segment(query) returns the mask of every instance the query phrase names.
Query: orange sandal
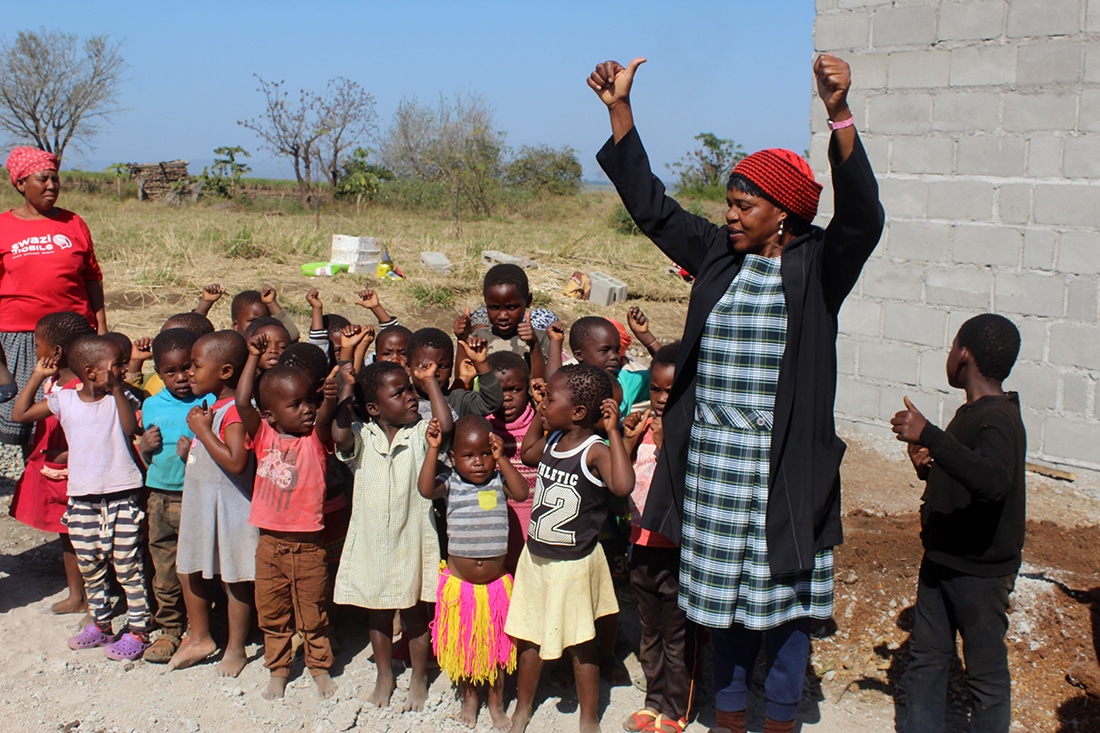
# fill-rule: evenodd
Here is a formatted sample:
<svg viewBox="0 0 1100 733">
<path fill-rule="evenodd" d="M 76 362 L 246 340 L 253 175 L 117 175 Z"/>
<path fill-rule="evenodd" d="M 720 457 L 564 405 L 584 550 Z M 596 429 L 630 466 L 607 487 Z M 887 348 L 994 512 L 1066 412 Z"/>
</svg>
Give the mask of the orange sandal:
<svg viewBox="0 0 1100 733">
<path fill-rule="evenodd" d="M 688 723 L 686 717 L 676 720 L 664 717 L 662 714 L 658 714 L 656 718 L 648 725 L 642 729 L 640 733 L 683 733 Z"/>
<path fill-rule="evenodd" d="M 628 716 L 623 725 L 624 729 L 631 733 L 646 730 L 661 716 L 655 711 L 648 709 L 642 709 Z"/>
</svg>

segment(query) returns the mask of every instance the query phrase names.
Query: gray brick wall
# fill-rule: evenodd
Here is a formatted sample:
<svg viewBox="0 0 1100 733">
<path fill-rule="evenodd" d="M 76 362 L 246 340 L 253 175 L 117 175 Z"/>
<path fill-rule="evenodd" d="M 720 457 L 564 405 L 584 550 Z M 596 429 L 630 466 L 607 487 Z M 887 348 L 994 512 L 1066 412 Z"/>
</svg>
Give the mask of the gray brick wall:
<svg viewBox="0 0 1100 733">
<path fill-rule="evenodd" d="M 906 394 L 933 420 L 945 424 L 963 397 L 947 386 L 943 362 L 961 322 L 980 311 L 1001 312 L 1019 325 L 1023 341 L 1020 359 L 1006 386 L 1020 391 L 1033 459 L 1100 471 L 1100 62 L 1100 0 L 817 0 L 816 49 L 846 58 L 853 66 L 852 110 L 879 179 L 888 224 L 879 247 L 841 313 L 837 413 L 841 421 L 882 432 Z M 811 163 L 825 185 L 820 224 L 827 221 L 832 209 L 826 152 L 829 136 L 822 107 L 815 99 L 812 116 Z"/>
</svg>

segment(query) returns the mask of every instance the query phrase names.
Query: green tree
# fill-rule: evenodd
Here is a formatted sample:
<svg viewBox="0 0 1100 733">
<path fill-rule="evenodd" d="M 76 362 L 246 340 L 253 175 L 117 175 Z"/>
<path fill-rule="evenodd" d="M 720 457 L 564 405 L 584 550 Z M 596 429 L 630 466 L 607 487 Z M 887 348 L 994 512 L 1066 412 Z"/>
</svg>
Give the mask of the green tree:
<svg viewBox="0 0 1100 733">
<path fill-rule="evenodd" d="M 714 200 L 724 200 L 726 193 L 726 182 L 734 165 L 746 156 L 743 147 L 732 140 L 719 138 L 712 133 L 704 132 L 693 137 L 700 143 L 698 147 L 690 151 L 679 161 L 666 166 L 677 175 L 676 188 L 679 195 Z"/>
<path fill-rule="evenodd" d="M 381 166 L 369 162 L 370 149 L 359 147 L 343 160 L 335 190 L 337 196 L 343 198 L 355 197 L 357 215 L 361 210 L 361 203 L 365 200 L 370 200 L 380 192 L 381 182 L 394 179 L 393 172 Z"/>
<path fill-rule="evenodd" d="M 122 198 L 121 184 L 124 177 L 129 177 L 130 173 L 130 168 L 128 163 L 118 162 L 106 167 L 106 172 L 114 173 L 116 185 L 116 190 L 118 198 L 121 202 Z"/>
<path fill-rule="evenodd" d="M 215 158 L 212 166 L 204 168 L 201 176 L 204 182 L 203 189 L 205 193 L 229 199 L 234 198 L 239 188 L 241 178 L 252 170 L 248 165 L 238 161 L 238 156 L 250 158 L 250 153 L 241 146 L 230 147 L 224 146 L 214 149 Z"/>
<path fill-rule="evenodd" d="M 504 168 L 504 178 L 507 185 L 531 191 L 536 194 L 567 195 L 580 193 L 583 170 L 575 150 L 567 145 L 557 150 L 546 145 L 539 146 L 523 146 Z"/>
</svg>

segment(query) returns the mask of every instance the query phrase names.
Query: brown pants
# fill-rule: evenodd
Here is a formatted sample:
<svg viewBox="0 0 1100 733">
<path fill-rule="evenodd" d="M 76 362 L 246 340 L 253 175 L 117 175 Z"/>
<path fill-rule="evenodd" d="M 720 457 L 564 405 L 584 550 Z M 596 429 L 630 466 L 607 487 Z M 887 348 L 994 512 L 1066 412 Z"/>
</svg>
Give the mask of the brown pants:
<svg viewBox="0 0 1100 733">
<path fill-rule="evenodd" d="M 181 585 L 176 569 L 176 561 L 182 492 L 149 489 L 147 505 L 147 516 L 149 536 L 148 548 L 153 567 L 152 590 L 157 604 L 153 619 L 156 628 L 178 640 L 182 638 L 186 619 L 186 614 Z"/>
<path fill-rule="evenodd" d="M 333 662 L 325 603 L 327 572 L 324 549 L 319 543 L 282 541 L 261 530 L 256 556 L 255 603 L 260 627 L 264 634 L 265 664 L 273 676 L 289 676 L 292 659 L 292 636 L 295 629 L 303 636 L 306 665 L 314 675 L 327 673 Z"/>
</svg>

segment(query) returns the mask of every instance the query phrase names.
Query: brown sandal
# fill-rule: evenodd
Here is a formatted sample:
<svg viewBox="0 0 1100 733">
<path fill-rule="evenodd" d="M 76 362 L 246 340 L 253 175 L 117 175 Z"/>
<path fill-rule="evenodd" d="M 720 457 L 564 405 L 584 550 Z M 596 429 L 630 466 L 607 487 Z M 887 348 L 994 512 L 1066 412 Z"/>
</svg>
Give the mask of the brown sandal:
<svg viewBox="0 0 1100 733">
<path fill-rule="evenodd" d="M 168 635 L 161 635 L 146 649 L 142 657 L 144 661 L 157 664 L 165 664 L 169 662 L 179 647 L 180 641 L 173 637 Z"/>
</svg>

